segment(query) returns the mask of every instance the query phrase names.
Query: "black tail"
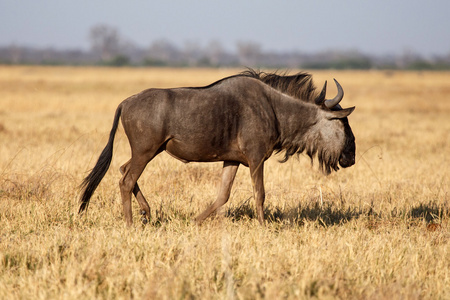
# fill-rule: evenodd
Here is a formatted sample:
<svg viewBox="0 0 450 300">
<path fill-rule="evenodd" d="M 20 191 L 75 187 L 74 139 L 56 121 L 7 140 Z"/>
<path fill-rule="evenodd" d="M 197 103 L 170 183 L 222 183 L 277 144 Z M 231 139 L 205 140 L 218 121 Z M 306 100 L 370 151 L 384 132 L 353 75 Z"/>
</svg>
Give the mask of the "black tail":
<svg viewBox="0 0 450 300">
<path fill-rule="evenodd" d="M 122 108 L 120 104 L 116 111 L 113 123 L 108 142 L 101 154 L 96 164 L 87 177 L 85 178 L 80 186 L 80 188 L 84 189 L 82 196 L 80 200 L 81 204 L 79 209 L 79 213 L 81 213 L 88 208 L 89 202 L 94 192 L 105 175 L 110 165 L 112 159 L 113 151 L 113 144 L 116 131 L 117 130 Z"/>
</svg>

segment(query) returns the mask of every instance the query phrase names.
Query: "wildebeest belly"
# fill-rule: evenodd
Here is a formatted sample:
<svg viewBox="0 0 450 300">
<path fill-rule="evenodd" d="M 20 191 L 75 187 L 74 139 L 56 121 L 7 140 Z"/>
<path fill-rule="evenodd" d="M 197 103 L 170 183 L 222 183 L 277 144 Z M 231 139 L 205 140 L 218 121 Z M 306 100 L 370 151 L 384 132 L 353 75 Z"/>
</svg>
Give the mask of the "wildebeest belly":
<svg viewBox="0 0 450 300">
<path fill-rule="evenodd" d="M 203 162 L 226 161 L 237 161 L 247 166 L 247 159 L 238 147 L 237 143 L 229 143 L 228 145 L 212 144 L 209 142 L 202 141 L 202 139 L 197 139 L 195 140 L 172 138 L 165 145 L 164 150 L 172 156 L 186 163 L 191 162 Z"/>
</svg>

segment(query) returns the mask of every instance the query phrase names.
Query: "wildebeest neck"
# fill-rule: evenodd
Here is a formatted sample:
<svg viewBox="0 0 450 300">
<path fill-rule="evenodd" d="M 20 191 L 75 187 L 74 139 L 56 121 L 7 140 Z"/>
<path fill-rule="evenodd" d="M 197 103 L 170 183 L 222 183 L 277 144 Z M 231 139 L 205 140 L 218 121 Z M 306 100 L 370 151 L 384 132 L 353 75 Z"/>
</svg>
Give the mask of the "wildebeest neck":
<svg viewBox="0 0 450 300">
<path fill-rule="evenodd" d="M 277 152 L 286 151 L 286 153 L 283 162 L 287 161 L 289 157 L 296 153 L 300 153 L 305 150 L 312 155 L 316 152 L 314 150 L 317 137 L 317 133 L 313 129 L 318 120 L 318 113 L 319 107 L 313 104 L 308 103 L 289 97 L 280 97 L 279 99 L 273 101 L 273 106 L 277 119 L 279 131 L 279 139 L 275 149 Z"/>
</svg>

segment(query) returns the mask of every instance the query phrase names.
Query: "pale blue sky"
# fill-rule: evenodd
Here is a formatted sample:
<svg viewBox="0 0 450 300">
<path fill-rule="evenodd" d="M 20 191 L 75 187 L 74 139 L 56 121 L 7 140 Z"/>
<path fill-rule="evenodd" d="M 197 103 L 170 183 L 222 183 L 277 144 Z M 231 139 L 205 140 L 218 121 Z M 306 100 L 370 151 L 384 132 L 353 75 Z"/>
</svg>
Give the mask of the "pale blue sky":
<svg viewBox="0 0 450 300">
<path fill-rule="evenodd" d="M 417 0 L 365 1 L 347 0 L 311 0 L 307 1 L 281 0 L 234 0 L 220 1 L 194 0 L 153 1 L 135 0 L 119 1 L 113 0 L 0 0 L 0 47 L 11 44 L 44 47 L 89 49 L 88 31 L 92 26 L 102 23 L 116 27 L 122 35 L 142 47 L 149 46 L 151 42 L 157 39 L 166 39 L 181 46 L 187 41 L 194 41 L 204 45 L 213 40 L 219 40 L 227 49 L 234 50 L 237 41 L 251 41 L 261 44 L 263 50 L 289 51 L 293 50 L 312 52 L 334 49 L 346 50 L 357 49 L 370 54 L 398 54 L 410 50 L 426 55 L 450 54 L 450 0 L 421 1 Z"/>
</svg>

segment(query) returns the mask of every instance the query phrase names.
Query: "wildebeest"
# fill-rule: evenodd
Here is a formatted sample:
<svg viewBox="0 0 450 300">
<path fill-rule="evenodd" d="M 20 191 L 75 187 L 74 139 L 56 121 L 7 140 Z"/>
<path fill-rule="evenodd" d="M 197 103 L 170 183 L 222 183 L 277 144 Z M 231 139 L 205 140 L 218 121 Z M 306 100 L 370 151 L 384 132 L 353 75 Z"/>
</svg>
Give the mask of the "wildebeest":
<svg viewBox="0 0 450 300">
<path fill-rule="evenodd" d="M 249 167 L 254 190 L 258 220 L 264 224 L 263 206 L 265 198 L 263 178 L 264 162 L 275 152 L 285 151 L 285 161 L 294 154 L 304 152 L 313 159 L 316 155 L 322 170 L 327 174 L 342 167 L 349 167 L 355 163 L 355 139 L 346 117 L 353 112 L 354 107 L 342 109 L 339 103 L 343 97 L 343 89 L 335 79 L 338 91 L 334 99 L 326 100 L 326 81 L 321 92 L 317 93 L 309 74 L 303 73 L 287 76 L 250 70 L 242 73 L 221 79 L 207 86 L 164 89 L 148 89 L 130 97 L 120 103 L 116 111 L 108 142 L 91 172 L 84 180 L 81 186 L 84 190 L 81 197 L 80 213 L 87 209 L 91 197 L 110 166 L 112 156 L 114 139 L 120 118 L 131 147 L 131 159 L 119 168 L 123 176 L 119 183 L 125 219 L 128 225 L 132 225 L 131 193 L 137 198 L 145 222 L 150 213 L 150 208 L 138 185 L 137 181 L 147 164 L 157 155 L 163 151 L 184 162 L 208 162 L 223 161 L 222 179 L 218 197 L 207 209 L 195 218 L 200 223 L 228 201 L 234 178 L 240 164 Z"/>
</svg>

